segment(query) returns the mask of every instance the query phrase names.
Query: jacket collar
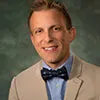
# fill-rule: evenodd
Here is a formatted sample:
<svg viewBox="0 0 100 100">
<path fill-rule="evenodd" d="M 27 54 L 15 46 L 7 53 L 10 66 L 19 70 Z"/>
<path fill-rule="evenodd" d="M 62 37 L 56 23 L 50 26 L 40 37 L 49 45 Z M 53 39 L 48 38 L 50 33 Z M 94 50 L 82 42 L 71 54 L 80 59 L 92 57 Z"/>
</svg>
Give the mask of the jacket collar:
<svg viewBox="0 0 100 100">
<path fill-rule="evenodd" d="M 63 100 L 76 100 L 78 92 L 79 92 L 80 88 L 82 85 L 83 81 L 80 79 L 78 78 L 81 76 L 82 72 L 82 64 L 80 60 L 80 59 L 75 56 L 74 57 L 72 67 L 69 79 L 67 82 L 67 86 L 65 94 L 65 99 Z"/>
</svg>

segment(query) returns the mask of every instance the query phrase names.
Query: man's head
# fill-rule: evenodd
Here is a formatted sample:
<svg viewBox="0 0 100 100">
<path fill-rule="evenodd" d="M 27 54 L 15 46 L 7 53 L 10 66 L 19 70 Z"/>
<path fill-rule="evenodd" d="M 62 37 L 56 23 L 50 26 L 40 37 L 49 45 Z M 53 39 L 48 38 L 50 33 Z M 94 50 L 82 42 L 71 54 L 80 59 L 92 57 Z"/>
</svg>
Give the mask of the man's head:
<svg viewBox="0 0 100 100">
<path fill-rule="evenodd" d="M 69 55 L 69 51 L 70 43 L 74 40 L 76 31 L 75 28 L 74 28 L 71 26 L 71 21 L 69 21 L 70 23 L 68 24 L 67 25 L 68 20 L 67 22 L 65 15 L 63 14 L 62 10 L 58 10 L 58 8 L 45 8 L 45 10 L 43 5 L 43 8 L 36 10 L 35 9 L 29 18 L 29 25 L 31 32 L 30 36 L 33 44 L 36 50 L 40 56 L 50 67 L 54 68 L 58 67 L 68 59 Z"/>
<path fill-rule="evenodd" d="M 35 0 L 32 4 L 29 15 L 28 20 L 28 26 L 30 26 L 29 21 L 31 17 L 32 14 L 36 11 L 46 10 L 51 9 L 55 9 L 61 12 L 62 12 L 62 13 L 65 17 L 66 21 L 66 25 L 67 29 L 68 29 L 72 28 L 72 24 L 70 16 L 67 11 L 67 10 L 63 4 L 54 0 Z"/>
</svg>

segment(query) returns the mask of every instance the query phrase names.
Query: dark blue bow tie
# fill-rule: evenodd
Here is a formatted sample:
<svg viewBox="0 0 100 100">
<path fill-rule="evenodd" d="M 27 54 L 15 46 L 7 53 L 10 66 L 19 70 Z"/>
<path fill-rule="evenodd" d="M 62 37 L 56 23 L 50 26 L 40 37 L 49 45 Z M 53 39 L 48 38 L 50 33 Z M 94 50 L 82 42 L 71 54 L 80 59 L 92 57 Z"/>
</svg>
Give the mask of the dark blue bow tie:
<svg viewBox="0 0 100 100">
<path fill-rule="evenodd" d="M 46 81 L 52 79 L 54 77 L 59 77 L 67 81 L 69 77 L 68 78 L 68 74 L 67 71 L 65 67 L 63 67 L 57 70 L 51 70 L 53 69 L 49 70 L 45 68 L 42 69 L 41 72 L 42 77 L 44 81 Z"/>
</svg>

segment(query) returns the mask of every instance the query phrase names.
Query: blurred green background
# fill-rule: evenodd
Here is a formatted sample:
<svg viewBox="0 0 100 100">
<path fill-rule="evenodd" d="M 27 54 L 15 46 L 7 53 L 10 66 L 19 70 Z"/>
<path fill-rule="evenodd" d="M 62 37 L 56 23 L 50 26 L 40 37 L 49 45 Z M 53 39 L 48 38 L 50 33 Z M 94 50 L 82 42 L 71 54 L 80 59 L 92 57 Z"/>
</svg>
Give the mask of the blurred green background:
<svg viewBox="0 0 100 100">
<path fill-rule="evenodd" d="M 0 100 L 7 100 L 10 84 L 12 77 L 19 73 L 23 70 L 27 68 L 40 59 L 33 47 L 29 37 L 29 32 L 27 26 L 27 19 L 28 15 L 29 7 L 32 1 L 28 0 L 0 0 Z M 100 20 L 100 0 L 61 0 L 66 6 L 68 8 L 68 12 L 70 13 L 72 18 L 73 24 L 77 29 L 77 35 L 76 40 L 72 43 L 71 48 L 72 52 L 73 52 L 78 56 L 83 59 L 89 62 L 97 65 L 100 66 Z"/>
</svg>

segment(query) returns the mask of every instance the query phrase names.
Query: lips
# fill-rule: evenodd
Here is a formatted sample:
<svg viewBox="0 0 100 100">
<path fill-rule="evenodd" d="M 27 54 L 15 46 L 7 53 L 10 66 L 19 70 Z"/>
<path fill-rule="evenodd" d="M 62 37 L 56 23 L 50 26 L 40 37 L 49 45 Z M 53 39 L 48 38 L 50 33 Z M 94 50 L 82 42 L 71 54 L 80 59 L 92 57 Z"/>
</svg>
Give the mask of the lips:
<svg viewBox="0 0 100 100">
<path fill-rule="evenodd" d="M 42 48 L 46 51 L 52 51 L 56 50 L 58 46 L 51 46 L 49 47 L 44 47 Z"/>
</svg>

